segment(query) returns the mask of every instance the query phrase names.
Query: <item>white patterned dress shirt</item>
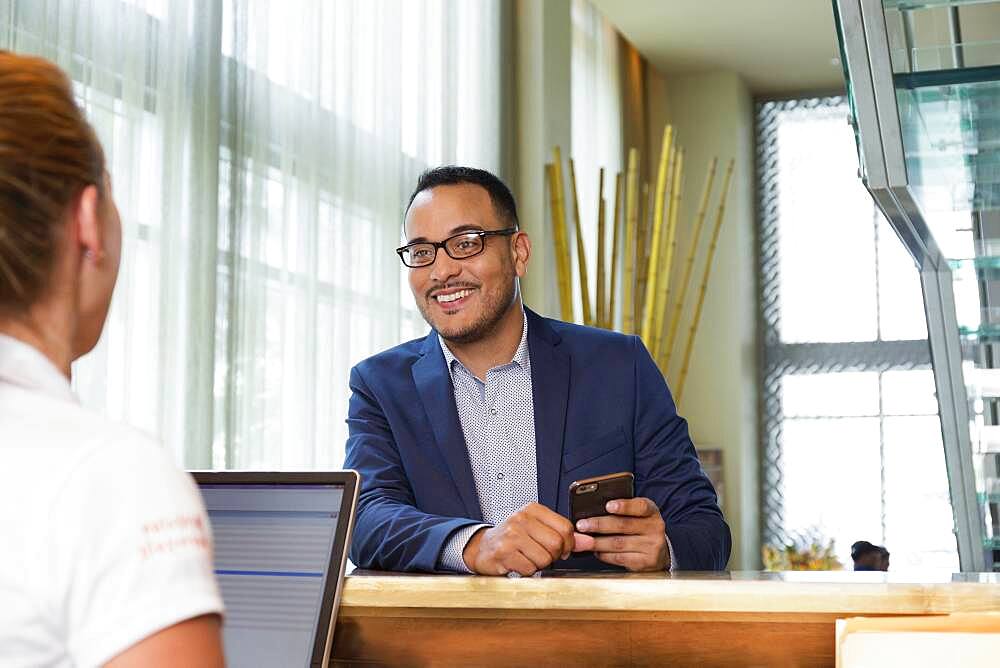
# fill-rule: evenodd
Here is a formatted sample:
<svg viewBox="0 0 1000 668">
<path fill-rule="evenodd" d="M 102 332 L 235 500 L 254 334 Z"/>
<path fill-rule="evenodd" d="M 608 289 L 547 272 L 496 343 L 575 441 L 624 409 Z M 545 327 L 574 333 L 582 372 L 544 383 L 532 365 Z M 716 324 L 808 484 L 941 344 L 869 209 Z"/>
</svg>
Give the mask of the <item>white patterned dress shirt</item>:
<svg viewBox="0 0 1000 668">
<path fill-rule="evenodd" d="M 527 316 L 523 320 L 521 340 L 511 362 L 487 370 L 485 383 L 469 371 L 453 354 L 440 336 L 439 341 L 452 379 L 456 406 L 468 451 L 484 524 L 470 526 L 457 531 L 446 544 L 439 559 L 440 565 L 445 569 L 469 573 L 462 554 L 467 543 L 481 527 L 501 524 L 525 505 L 538 500 L 536 448 L 530 359 L 527 340 Z"/>
</svg>

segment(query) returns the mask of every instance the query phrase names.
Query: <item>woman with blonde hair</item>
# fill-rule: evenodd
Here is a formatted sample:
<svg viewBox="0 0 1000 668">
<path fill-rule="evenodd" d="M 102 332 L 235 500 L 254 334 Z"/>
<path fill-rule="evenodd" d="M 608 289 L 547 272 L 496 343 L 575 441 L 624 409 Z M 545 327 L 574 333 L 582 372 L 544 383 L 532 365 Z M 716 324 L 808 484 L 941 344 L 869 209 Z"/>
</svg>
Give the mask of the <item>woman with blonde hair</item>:
<svg viewBox="0 0 1000 668">
<path fill-rule="evenodd" d="M 0 537 L 0 666 L 157 666 L 161 665 L 212 666 L 223 665 L 220 631 L 221 600 L 212 570 L 210 531 L 201 498 L 190 477 L 178 470 L 152 439 L 82 408 L 70 388 L 71 363 L 95 347 L 107 316 L 120 261 L 121 229 L 100 144 L 73 99 L 71 84 L 58 68 L 44 60 L 0 51 Z"/>
</svg>

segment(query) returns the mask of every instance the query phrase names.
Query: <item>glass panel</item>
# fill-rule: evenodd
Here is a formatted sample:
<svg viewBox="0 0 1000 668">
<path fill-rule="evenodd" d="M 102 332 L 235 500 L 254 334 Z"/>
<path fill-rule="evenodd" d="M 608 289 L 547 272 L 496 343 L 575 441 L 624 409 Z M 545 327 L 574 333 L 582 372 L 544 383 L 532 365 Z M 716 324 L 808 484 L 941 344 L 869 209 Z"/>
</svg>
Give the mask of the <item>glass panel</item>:
<svg viewBox="0 0 1000 668">
<path fill-rule="evenodd" d="M 987 41 L 978 43 L 964 42 L 959 45 L 952 45 L 915 48 L 911 50 L 910 70 L 916 72 L 925 71 L 932 71 L 957 68 L 958 58 L 962 58 L 963 67 L 987 67 L 1000 61 L 1000 41 Z"/>
<path fill-rule="evenodd" d="M 970 211 L 996 209 L 1000 201 L 1000 154 L 997 143 L 1000 126 L 1000 82 L 985 80 L 961 81 L 964 70 L 954 70 L 955 75 L 927 77 L 915 74 L 902 80 L 897 76 L 897 95 L 908 176 L 920 199 L 922 209 L 928 213 L 936 235 L 939 227 L 949 226 L 954 229 L 971 228 Z M 1000 68 L 992 68 L 985 76 L 1000 78 Z M 965 255 L 946 251 L 948 257 L 969 257 Z"/>
<path fill-rule="evenodd" d="M 879 409 L 878 372 L 836 372 L 834 373 L 804 374 L 785 375 L 782 379 L 782 406 L 784 415 L 789 417 L 848 416 L 878 415 Z"/>
<path fill-rule="evenodd" d="M 934 72 L 961 69 L 967 70 L 1000 64 L 1000 43 L 996 40 L 1000 31 L 1000 13 L 995 0 L 956 1 L 922 0 L 886 3 L 889 7 L 885 13 L 886 25 L 893 68 L 895 73 Z M 957 30 L 953 33 L 953 10 L 957 10 Z"/>
<path fill-rule="evenodd" d="M 878 544 L 882 544 L 880 435 L 878 418 L 820 420 L 787 419 L 784 423 L 782 493 L 785 511 L 784 522 L 788 534 L 817 531 L 826 539 L 834 538 L 836 554 L 846 568 L 851 569 L 850 545 L 857 540 L 866 540 Z"/>
<path fill-rule="evenodd" d="M 996 0 L 883 0 L 883 5 L 886 10 L 894 9 L 905 10 L 967 5 L 982 4 L 987 4 Z"/>
</svg>

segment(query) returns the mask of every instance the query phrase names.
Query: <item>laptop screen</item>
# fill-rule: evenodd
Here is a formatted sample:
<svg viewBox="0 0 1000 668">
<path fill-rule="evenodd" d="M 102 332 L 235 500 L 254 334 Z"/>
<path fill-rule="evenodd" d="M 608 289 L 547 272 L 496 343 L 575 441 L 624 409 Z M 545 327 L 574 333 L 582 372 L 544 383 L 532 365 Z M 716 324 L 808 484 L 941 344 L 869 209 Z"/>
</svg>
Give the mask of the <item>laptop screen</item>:
<svg viewBox="0 0 1000 668">
<path fill-rule="evenodd" d="M 326 629 L 318 629 L 325 594 L 335 591 L 337 584 L 327 579 L 340 577 L 340 558 L 333 554 L 345 486 L 334 484 L 214 484 L 202 482 L 200 486 L 214 535 L 215 547 L 215 571 L 226 608 L 223 636 L 228 665 L 258 665 L 309 666 L 312 659 L 317 638 L 326 636 Z"/>
</svg>

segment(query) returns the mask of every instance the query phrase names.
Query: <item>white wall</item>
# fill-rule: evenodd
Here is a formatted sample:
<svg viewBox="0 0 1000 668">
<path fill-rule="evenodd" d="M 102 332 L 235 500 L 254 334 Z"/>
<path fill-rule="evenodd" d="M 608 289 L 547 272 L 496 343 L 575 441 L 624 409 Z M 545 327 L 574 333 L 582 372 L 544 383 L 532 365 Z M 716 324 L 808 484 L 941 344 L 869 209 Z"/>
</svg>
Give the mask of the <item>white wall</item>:
<svg viewBox="0 0 1000 668">
<path fill-rule="evenodd" d="M 730 569 L 759 569 L 759 520 L 756 309 L 756 257 L 753 185 L 753 99 L 739 75 L 729 72 L 663 77 L 650 69 L 647 80 L 649 122 L 648 137 L 660 139 L 665 122 L 673 122 L 678 143 L 686 149 L 684 180 L 673 285 L 679 285 L 683 263 L 689 248 L 693 221 L 710 160 L 714 156 L 721 158 L 715 184 L 719 189 L 727 160 L 735 157 L 736 164 L 726 212 L 682 400 L 678 410 L 689 420 L 693 439 L 699 447 L 723 449 L 725 490 L 724 511 L 733 532 L 734 546 Z M 713 197 L 695 266 L 695 271 L 677 339 L 681 342 L 693 313 L 716 201 Z M 678 384 L 683 346 L 677 342 L 667 379 L 671 387 Z"/>
</svg>

